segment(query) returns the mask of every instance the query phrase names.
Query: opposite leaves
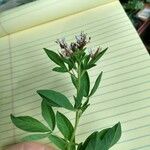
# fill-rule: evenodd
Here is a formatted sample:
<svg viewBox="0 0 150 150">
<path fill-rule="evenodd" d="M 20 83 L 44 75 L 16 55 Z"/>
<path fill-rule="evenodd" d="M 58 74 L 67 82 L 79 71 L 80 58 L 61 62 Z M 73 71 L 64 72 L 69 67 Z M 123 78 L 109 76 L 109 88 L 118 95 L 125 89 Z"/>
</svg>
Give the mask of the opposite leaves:
<svg viewBox="0 0 150 150">
<path fill-rule="evenodd" d="M 50 132 L 50 130 L 43 124 L 37 120 L 33 118 L 28 116 L 24 116 L 16 117 L 11 114 L 11 119 L 15 126 L 25 131 L 34 132 Z"/>
</svg>

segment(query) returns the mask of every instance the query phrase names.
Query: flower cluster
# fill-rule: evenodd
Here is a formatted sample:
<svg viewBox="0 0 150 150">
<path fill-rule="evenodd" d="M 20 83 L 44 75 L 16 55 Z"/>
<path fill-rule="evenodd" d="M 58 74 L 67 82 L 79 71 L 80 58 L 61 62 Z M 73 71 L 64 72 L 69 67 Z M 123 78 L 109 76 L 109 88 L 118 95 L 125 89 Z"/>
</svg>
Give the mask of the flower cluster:
<svg viewBox="0 0 150 150">
<path fill-rule="evenodd" d="M 59 44 L 59 45 L 62 50 L 61 52 L 64 57 L 68 57 L 75 52 L 79 50 L 82 50 L 86 45 L 86 44 L 90 42 L 91 38 L 92 37 L 88 37 L 87 39 L 87 34 L 86 34 L 82 32 L 79 34 L 81 35 L 75 36 L 76 42 L 72 42 L 69 46 L 65 40 L 65 38 L 59 39 L 57 39 L 56 43 Z"/>
</svg>

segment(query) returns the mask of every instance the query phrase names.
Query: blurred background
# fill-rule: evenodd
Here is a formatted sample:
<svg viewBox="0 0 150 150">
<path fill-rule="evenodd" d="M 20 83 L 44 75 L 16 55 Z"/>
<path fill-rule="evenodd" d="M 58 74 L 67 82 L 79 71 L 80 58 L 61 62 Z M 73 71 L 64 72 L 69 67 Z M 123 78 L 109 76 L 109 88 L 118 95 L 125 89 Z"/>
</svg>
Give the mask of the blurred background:
<svg viewBox="0 0 150 150">
<path fill-rule="evenodd" d="M 137 31 L 144 43 L 149 53 L 150 53 L 150 0 L 120 0 L 120 1 L 122 4 L 126 12 L 130 19 Z"/>
<path fill-rule="evenodd" d="M 120 0 L 121 3 L 126 12 L 130 19 L 137 31 L 146 47 L 149 53 L 150 53 L 150 0 Z M 35 0 L 0 0 L 0 14 L 3 11 L 19 6 L 30 2 L 37 1 Z"/>
<path fill-rule="evenodd" d="M 17 6 L 18 6 L 31 2 L 36 1 L 34 0 L 0 0 L 0 12 L 13 8 Z"/>
</svg>

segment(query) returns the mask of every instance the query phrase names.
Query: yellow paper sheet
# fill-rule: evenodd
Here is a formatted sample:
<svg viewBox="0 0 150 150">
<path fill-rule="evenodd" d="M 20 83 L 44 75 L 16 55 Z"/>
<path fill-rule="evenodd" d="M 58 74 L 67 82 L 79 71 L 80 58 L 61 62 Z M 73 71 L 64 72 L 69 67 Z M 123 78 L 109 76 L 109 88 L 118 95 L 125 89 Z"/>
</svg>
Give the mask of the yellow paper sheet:
<svg viewBox="0 0 150 150">
<path fill-rule="evenodd" d="M 58 38 L 65 37 L 68 42 L 74 40 L 74 35 L 78 34 L 82 31 L 84 31 L 93 38 L 89 46 L 94 47 L 100 46 L 104 48 L 109 47 L 108 51 L 103 57 L 95 69 L 91 69 L 90 73 L 92 84 L 102 69 L 104 73 L 101 84 L 95 96 L 90 101 L 91 104 L 89 108 L 82 117 L 78 130 L 78 141 L 82 141 L 91 133 L 96 130 L 100 130 L 104 128 L 109 127 L 120 121 L 122 125 L 123 132 L 120 141 L 110 150 L 148 150 L 150 147 L 149 143 L 150 139 L 150 106 L 149 102 L 150 94 L 150 61 L 149 56 L 139 37 L 125 13 L 119 2 L 114 2 L 106 5 L 97 7 L 92 9 L 45 24 L 20 32 L 10 35 L 0 39 L 1 45 L 1 53 L 0 60 L 5 64 L 1 66 L 0 78 L 2 79 L 0 84 L 2 88 L 0 89 L 2 98 L 1 102 L 0 125 L 0 143 L 1 147 L 10 143 L 18 141 L 28 134 L 12 126 L 9 116 L 10 112 L 16 115 L 31 115 L 37 119 L 42 120 L 40 109 L 41 98 L 36 94 L 36 90 L 41 89 L 50 89 L 57 90 L 64 93 L 68 98 L 73 99 L 74 90 L 69 77 L 67 74 L 61 74 L 50 71 L 55 65 L 51 62 L 42 49 L 44 47 L 48 48 L 55 51 L 59 49 L 54 41 Z M 74 114 L 62 110 L 74 123 Z M 48 140 L 44 140 L 45 144 L 50 142 Z"/>
<path fill-rule="evenodd" d="M 103 5 L 111 2 L 116 0 L 60 0 L 39 0 L 34 2 L 12 9 L 8 11 L 4 11 L 4 12 L 0 14 L 0 37 L 19 31 L 27 29 L 44 23 L 71 15 L 78 13 L 82 11 L 96 7 L 100 5 Z"/>
</svg>

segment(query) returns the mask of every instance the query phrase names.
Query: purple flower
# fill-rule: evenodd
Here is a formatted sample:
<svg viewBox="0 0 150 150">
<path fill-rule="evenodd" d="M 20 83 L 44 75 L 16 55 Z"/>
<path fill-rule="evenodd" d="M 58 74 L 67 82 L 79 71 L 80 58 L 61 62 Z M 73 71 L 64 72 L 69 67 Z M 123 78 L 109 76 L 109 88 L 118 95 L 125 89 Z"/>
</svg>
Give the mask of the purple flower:
<svg viewBox="0 0 150 150">
<path fill-rule="evenodd" d="M 87 38 L 87 34 L 86 34 L 83 32 L 81 32 L 81 34 L 77 36 L 75 36 L 77 45 L 78 47 L 78 49 L 83 49 L 86 44 L 90 42 L 91 38 L 92 37 Z"/>
<path fill-rule="evenodd" d="M 59 44 L 59 45 L 62 50 L 61 49 L 61 54 L 65 57 L 70 57 L 73 52 L 70 48 L 70 45 L 69 47 L 65 40 L 65 38 L 61 38 L 63 39 L 57 39 L 56 43 Z"/>
</svg>

